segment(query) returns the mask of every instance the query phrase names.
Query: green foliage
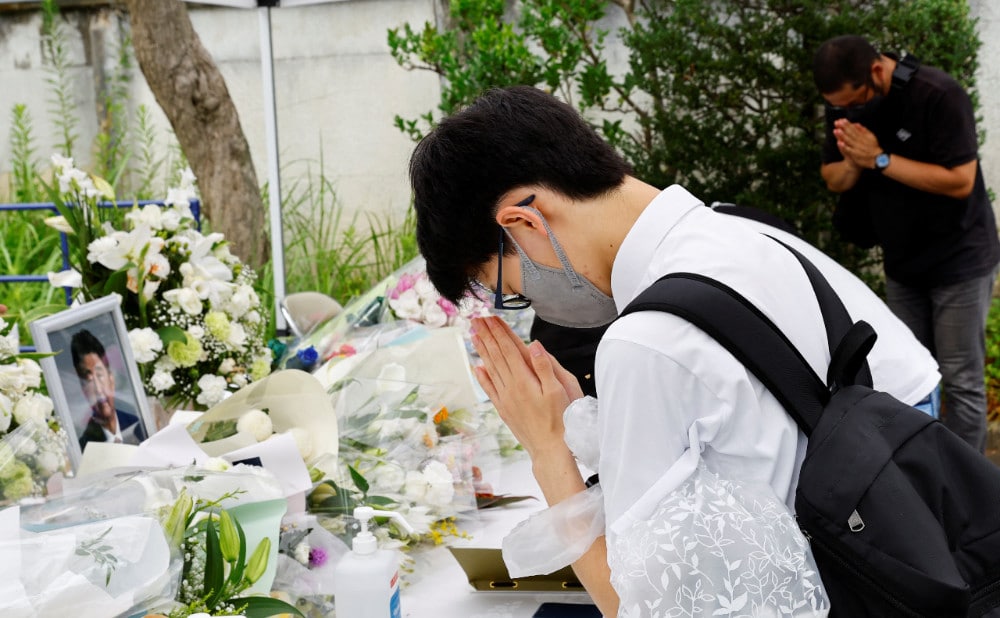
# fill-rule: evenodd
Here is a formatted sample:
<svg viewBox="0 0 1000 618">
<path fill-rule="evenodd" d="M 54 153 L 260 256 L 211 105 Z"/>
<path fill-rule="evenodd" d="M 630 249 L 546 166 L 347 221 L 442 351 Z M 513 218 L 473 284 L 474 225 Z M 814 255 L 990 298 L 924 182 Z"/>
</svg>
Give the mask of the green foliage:
<svg viewBox="0 0 1000 618">
<path fill-rule="evenodd" d="M 405 68 L 432 70 L 444 78 L 440 111 L 449 114 L 488 87 L 527 84 L 544 88 L 577 105 L 611 143 L 621 150 L 643 180 L 662 187 L 679 182 L 706 202 L 733 202 L 761 208 L 795 224 L 804 237 L 869 280 L 877 255 L 840 243 L 832 231 L 831 216 L 836 197 L 826 190 L 819 173 L 823 125 L 822 101 L 812 82 L 812 55 L 821 42 L 837 34 L 862 33 L 885 51 L 907 51 L 955 76 L 962 84 L 972 87 L 979 41 L 965 0 L 798 1 L 778 0 L 649 0 L 569 3 L 552 0 L 516 0 L 517 28 L 508 24 L 503 2 L 495 0 L 452 0 L 449 26 L 441 30 L 428 23 L 418 31 L 408 25 L 389 31 L 388 42 L 396 61 Z M 627 67 L 610 71 L 604 42 L 607 34 L 596 27 L 606 8 L 620 15 L 612 5 L 635 7 L 626 14 L 628 24 L 618 33 L 628 53 Z M 397 126 L 416 140 L 424 133 L 420 121 L 396 119 Z M 436 119 L 429 111 L 421 118 L 428 127 Z"/>
<path fill-rule="evenodd" d="M 134 63 L 130 35 L 124 33 L 116 45 L 116 65 L 104 85 L 100 110 L 100 129 L 96 137 L 95 175 L 108 179 L 112 186 L 119 186 L 119 180 L 126 171 L 129 158 L 129 149 L 127 143 L 129 135 L 129 119 L 127 106 L 129 85 L 131 81 Z M 119 27 L 119 32 L 128 33 L 127 29 Z"/>
<path fill-rule="evenodd" d="M 70 59 L 67 39 L 57 4 L 55 0 L 42 0 L 42 46 L 47 75 L 46 82 L 50 88 L 49 111 L 53 124 L 59 132 L 60 141 L 54 145 L 57 152 L 68 157 L 72 157 L 76 142 L 79 138 L 77 131 L 76 104 L 73 98 L 73 85 L 70 73 Z"/>
<path fill-rule="evenodd" d="M 37 165 L 35 159 L 36 150 L 30 113 L 24 104 L 16 104 L 12 110 L 11 131 L 12 171 L 10 177 L 10 194 L 16 203 L 30 203 L 42 201 L 42 193 L 37 180 L 38 174 Z"/>
</svg>

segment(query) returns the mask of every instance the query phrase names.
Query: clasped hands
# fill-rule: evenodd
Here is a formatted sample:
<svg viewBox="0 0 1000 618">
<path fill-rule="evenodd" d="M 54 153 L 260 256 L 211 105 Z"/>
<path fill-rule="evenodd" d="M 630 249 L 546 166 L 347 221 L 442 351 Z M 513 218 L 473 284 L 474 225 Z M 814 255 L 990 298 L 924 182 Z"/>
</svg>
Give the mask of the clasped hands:
<svg viewBox="0 0 1000 618">
<path fill-rule="evenodd" d="M 482 365 L 475 367 L 475 376 L 516 438 L 534 460 L 535 454 L 549 448 L 566 448 L 564 438 L 563 412 L 572 401 L 583 396 L 578 380 L 551 356 L 537 340 L 527 346 L 502 319 L 495 317 L 477 318 L 472 321 L 472 342 L 482 361 Z"/>
<path fill-rule="evenodd" d="M 842 117 L 834 122 L 833 134 L 837 141 L 838 148 L 848 163 L 860 169 L 875 169 L 875 158 L 883 151 L 879 144 L 877 137 L 866 127 L 858 123 L 853 123 Z"/>
</svg>

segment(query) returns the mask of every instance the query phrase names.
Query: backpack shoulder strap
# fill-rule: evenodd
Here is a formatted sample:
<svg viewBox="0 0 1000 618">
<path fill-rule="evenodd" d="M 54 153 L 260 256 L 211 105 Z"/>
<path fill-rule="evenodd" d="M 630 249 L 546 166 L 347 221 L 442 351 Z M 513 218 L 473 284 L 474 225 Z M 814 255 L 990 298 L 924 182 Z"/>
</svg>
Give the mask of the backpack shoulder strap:
<svg viewBox="0 0 1000 618">
<path fill-rule="evenodd" d="M 618 318 L 639 311 L 657 310 L 675 314 L 690 322 L 714 338 L 752 372 L 779 401 L 805 434 L 809 435 L 816 426 L 829 396 L 826 386 L 784 334 L 767 317 L 735 290 L 713 279 L 693 273 L 671 273 L 658 280 L 632 301 Z"/>
</svg>

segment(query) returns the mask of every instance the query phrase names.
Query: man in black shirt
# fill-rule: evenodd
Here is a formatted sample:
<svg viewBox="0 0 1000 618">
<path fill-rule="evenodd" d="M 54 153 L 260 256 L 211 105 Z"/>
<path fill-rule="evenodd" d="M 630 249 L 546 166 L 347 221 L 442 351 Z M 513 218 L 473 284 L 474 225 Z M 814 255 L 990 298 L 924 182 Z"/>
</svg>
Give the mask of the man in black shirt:
<svg viewBox="0 0 1000 618">
<path fill-rule="evenodd" d="M 813 69 L 816 84 L 826 103 L 827 136 L 821 173 L 830 190 L 842 194 L 834 222 L 845 238 L 862 246 L 882 246 L 888 304 L 935 356 L 940 366 L 945 397 L 945 423 L 978 450 L 984 450 L 986 437 L 986 403 L 984 379 L 985 328 L 1000 251 L 995 220 L 978 161 L 978 139 L 970 97 L 952 77 L 909 56 L 902 58 L 877 52 L 865 38 L 849 35 L 829 39 L 816 52 Z"/>
</svg>

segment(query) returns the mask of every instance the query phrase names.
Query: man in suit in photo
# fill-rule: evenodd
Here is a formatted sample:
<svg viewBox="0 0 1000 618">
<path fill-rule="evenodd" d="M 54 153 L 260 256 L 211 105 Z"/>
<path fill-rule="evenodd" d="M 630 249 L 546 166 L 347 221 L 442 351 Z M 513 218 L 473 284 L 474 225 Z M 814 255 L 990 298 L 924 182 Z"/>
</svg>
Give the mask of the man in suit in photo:
<svg viewBox="0 0 1000 618">
<path fill-rule="evenodd" d="M 84 431 L 79 438 L 81 449 L 89 442 L 109 442 L 137 444 L 146 438 L 146 431 L 136 415 L 115 408 L 115 377 L 110 369 L 105 349 L 99 340 L 88 330 L 81 330 L 73 335 L 70 346 L 73 363 L 80 381 L 81 388 L 90 407 L 91 416 Z"/>
</svg>

